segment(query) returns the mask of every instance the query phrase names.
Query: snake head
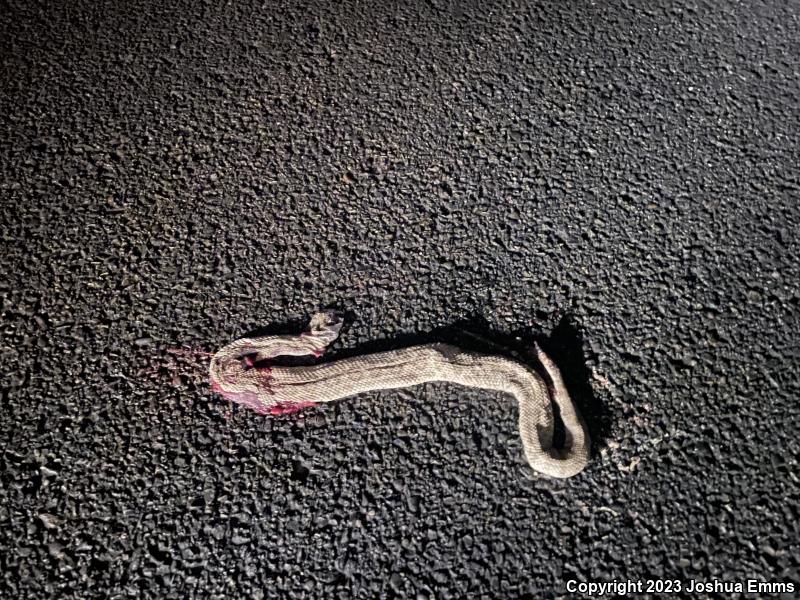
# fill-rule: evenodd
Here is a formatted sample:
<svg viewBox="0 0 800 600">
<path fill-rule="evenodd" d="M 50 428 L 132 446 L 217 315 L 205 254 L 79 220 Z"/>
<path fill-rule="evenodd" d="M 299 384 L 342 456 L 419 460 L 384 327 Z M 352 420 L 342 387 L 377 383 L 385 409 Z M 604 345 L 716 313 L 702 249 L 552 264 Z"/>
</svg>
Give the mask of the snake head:
<svg viewBox="0 0 800 600">
<path fill-rule="evenodd" d="M 307 329 L 303 334 L 318 338 L 326 346 L 333 342 L 338 336 L 344 322 L 344 313 L 333 309 L 321 311 L 312 316 Z"/>
</svg>

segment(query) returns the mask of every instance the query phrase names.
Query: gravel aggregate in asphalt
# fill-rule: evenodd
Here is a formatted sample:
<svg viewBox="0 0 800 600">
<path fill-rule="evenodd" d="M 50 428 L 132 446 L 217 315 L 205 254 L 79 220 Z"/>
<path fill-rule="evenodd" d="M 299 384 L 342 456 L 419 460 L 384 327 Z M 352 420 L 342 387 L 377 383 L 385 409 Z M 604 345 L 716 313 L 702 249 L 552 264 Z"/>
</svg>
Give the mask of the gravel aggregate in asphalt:
<svg viewBox="0 0 800 600">
<path fill-rule="evenodd" d="M 800 6 L 792 2 L 335 2 L 7 2 L 0 12 L 0 203 L 0 310 L 0 440 L 0 596 L 7 598 L 559 598 L 568 580 L 773 581 L 800 585 L 798 452 L 800 155 Z M 458 340 L 492 352 L 494 343 L 523 350 L 537 339 L 553 354 L 587 420 L 595 446 L 585 472 L 565 482 L 537 477 L 525 464 L 509 397 L 438 384 L 363 396 L 273 420 L 228 406 L 207 388 L 207 352 L 262 326 L 298 332 L 309 314 L 327 305 L 346 310 L 349 324 L 330 354 L 334 358 L 431 339 Z"/>
</svg>

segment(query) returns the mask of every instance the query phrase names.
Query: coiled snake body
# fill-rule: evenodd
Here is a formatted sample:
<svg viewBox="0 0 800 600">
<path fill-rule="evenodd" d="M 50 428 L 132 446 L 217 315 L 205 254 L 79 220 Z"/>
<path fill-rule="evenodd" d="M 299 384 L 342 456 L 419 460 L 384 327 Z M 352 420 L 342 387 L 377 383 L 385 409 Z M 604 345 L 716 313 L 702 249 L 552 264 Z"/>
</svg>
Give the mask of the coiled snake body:
<svg viewBox="0 0 800 600">
<path fill-rule="evenodd" d="M 270 364 L 270 360 L 280 356 L 321 356 L 328 345 L 337 338 L 342 325 L 342 318 L 337 312 L 328 311 L 314 315 L 307 331 L 295 336 L 270 336 L 239 339 L 222 348 L 212 358 L 209 371 L 212 388 L 227 398 L 261 413 L 278 414 L 322 402 L 328 402 L 370 391 L 398 388 L 439 381 L 504 392 L 513 395 L 519 403 L 519 429 L 526 457 L 532 469 L 553 477 L 564 478 L 579 473 L 588 462 L 589 438 L 582 420 L 567 392 L 558 369 L 548 356 L 537 347 L 538 357 L 551 381 L 554 402 L 558 408 L 565 430 L 564 449 L 553 447 L 554 416 L 547 384 L 536 372 L 518 362 L 499 356 L 467 352 L 448 344 L 429 344 L 370 354 L 316 365 L 287 367 Z"/>
</svg>

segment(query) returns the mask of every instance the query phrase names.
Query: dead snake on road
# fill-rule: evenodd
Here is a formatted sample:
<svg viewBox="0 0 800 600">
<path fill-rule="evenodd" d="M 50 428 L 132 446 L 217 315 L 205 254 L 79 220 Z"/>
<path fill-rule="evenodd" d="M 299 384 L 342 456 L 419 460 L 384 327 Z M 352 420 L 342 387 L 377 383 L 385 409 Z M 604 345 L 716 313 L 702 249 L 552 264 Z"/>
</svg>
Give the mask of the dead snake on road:
<svg viewBox="0 0 800 600">
<path fill-rule="evenodd" d="M 553 447 L 554 416 L 547 384 L 539 374 L 519 362 L 499 356 L 468 352 L 448 344 L 429 344 L 376 353 L 308 366 L 277 366 L 269 361 L 280 356 L 321 356 L 328 345 L 338 337 L 342 324 L 342 316 L 332 310 L 314 314 L 307 330 L 299 335 L 270 336 L 239 339 L 219 350 L 212 358 L 209 371 L 212 388 L 227 398 L 261 413 L 278 414 L 322 402 L 329 402 L 366 392 L 412 386 L 428 382 L 449 382 L 471 387 L 500 391 L 513 395 L 519 403 L 519 428 L 526 458 L 533 469 L 552 477 L 565 478 L 579 473 L 587 464 L 589 455 L 589 438 L 584 424 L 565 387 L 558 369 L 549 357 L 537 347 L 537 355 L 551 381 L 553 392 L 552 400 L 557 406 L 566 431 L 563 450 Z"/>
</svg>

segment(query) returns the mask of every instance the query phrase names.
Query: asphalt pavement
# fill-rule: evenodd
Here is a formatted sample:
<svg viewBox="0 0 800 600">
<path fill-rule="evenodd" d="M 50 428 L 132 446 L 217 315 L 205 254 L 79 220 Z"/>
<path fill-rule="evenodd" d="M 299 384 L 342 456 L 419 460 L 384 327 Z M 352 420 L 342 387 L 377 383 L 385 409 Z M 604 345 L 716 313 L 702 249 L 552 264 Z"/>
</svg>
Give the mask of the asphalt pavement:
<svg viewBox="0 0 800 600">
<path fill-rule="evenodd" d="M 795 598 L 800 587 L 799 475 L 800 311 L 800 4 L 793 2 L 354 2 L 13 2 L 0 7 L 0 310 L 0 598 L 416 598 L 586 598 L 589 584 L 631 580 L 650 587 L 627 597 Z M 253 330 L 299 332 L 310 314 L 326 306 L 346 311 L 347 325 L 329 359 L 430 340 L 453 341 L 487 352 L 515 352 L 524 359 L 537 340 L 558 362 L 593 437 L 593 457 L 584 472 L 563 482 L 538 476 L 525 463 L 511 397 L 440 384 L 368 394 L 272 419 L 229 405 L 207 386 L 208 353 Z M 751 581 L 776 586 L 756 592 L 705 588 Z"/>
</svg>

